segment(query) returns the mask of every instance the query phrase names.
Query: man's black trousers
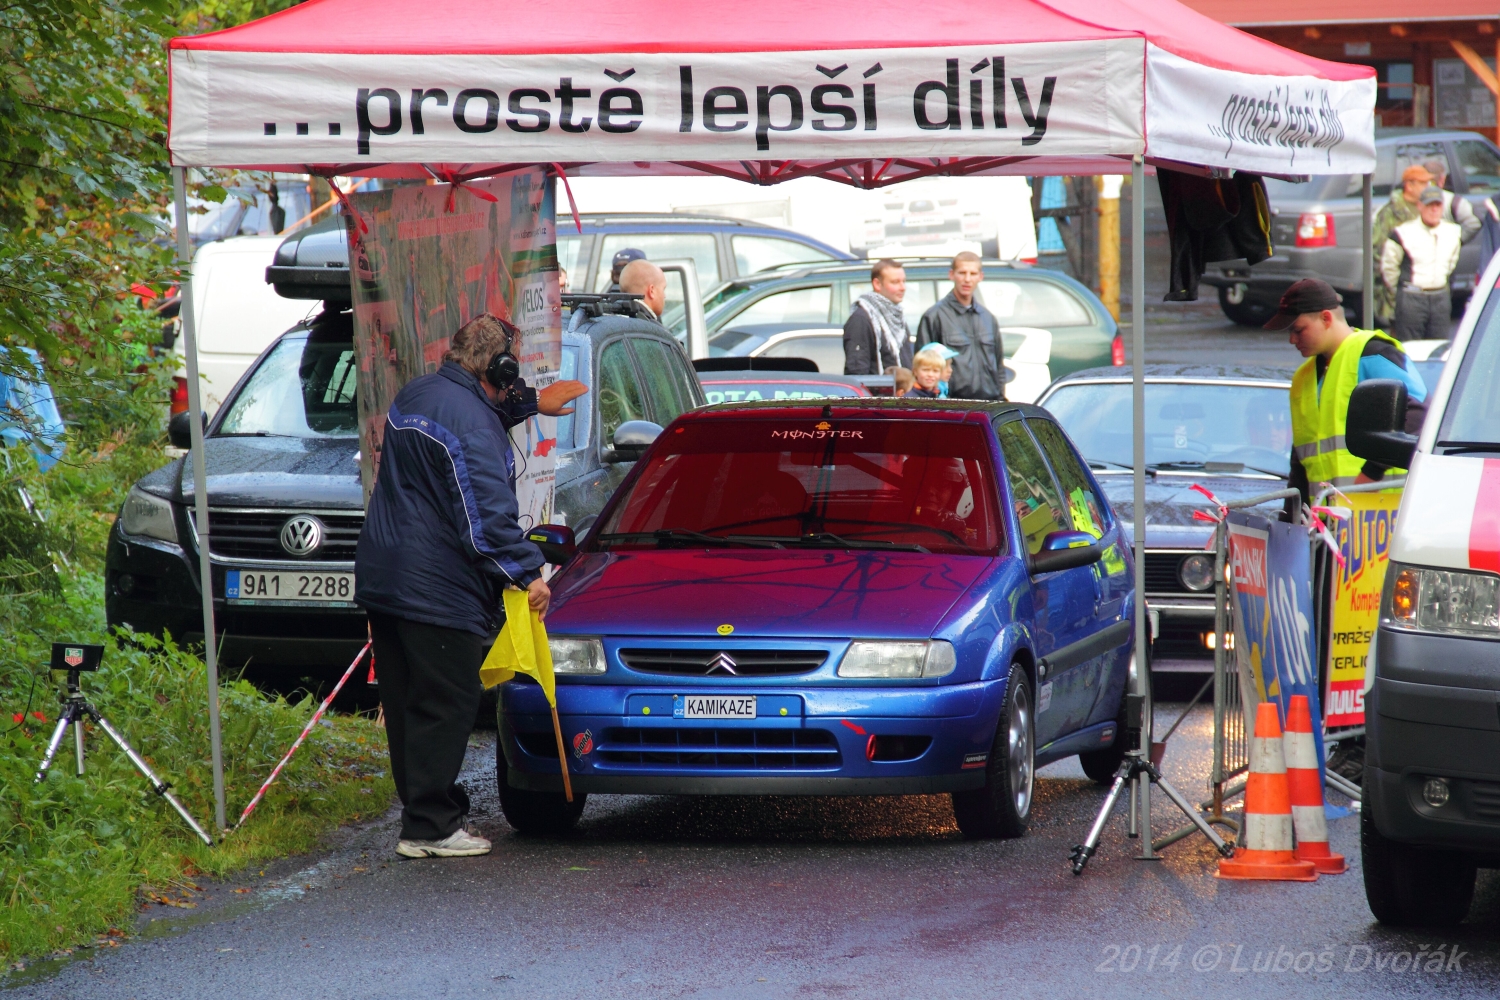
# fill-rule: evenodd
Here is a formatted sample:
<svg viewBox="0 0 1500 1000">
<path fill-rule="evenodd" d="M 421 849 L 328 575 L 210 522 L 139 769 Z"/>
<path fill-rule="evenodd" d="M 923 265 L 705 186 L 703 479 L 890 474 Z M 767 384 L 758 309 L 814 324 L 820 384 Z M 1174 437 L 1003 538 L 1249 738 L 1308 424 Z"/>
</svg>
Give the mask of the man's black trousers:
<svg viewBox="0 0 1500 1000">
<path fill-rule="evenodd" d="M 1423 339 L 1446 339 L 1450 336 L 1452 301 L 1451 294 L 1446 288 L 1431 292 L 1403 288 L 1398 293 L 1394 323 L 1392 333 L 1400 341 Z"/>
<path fill-rule="evenodd" d="M 456 785 L 482 694 L 479 673 L 486 641 L 476 634 L 382 614 L 369 613 L 378 686 L 384 712 L 392 774 L 403 807 L 401 838 L 419 840 L 440 840 L 457 831 L 468 808 L 467 794 Z"/>
</svg>

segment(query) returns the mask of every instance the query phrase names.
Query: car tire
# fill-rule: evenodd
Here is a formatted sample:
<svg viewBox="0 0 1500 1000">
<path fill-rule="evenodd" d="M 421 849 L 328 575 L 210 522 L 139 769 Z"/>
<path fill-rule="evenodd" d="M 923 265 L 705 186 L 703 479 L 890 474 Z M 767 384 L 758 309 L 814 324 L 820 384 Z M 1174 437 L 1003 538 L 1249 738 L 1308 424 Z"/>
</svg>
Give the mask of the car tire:
<svg viewBox="0 0 1500 1000">
<path fill-rule="evenodd" d="M 1127 735 L 1125 698 L 1123 693 L 1116 723 L 1115 737 L 1112 746 L 1094 751 L 1082 752 L 1078 756 L 1081 767 L 1089 778 L 1098 784 L 1107 786 L 1112 784 L 1127 753 Z"/>
<path fill-rule="evenodd" d="M 1475 887 L 1477 867 L 1473 860 L 1462 852 L 1427 850 L 1389 840 L 1380 833 L 1375 824 L 1372 805 L 1367 801 L 1361 813 L 1361 861 L 1367 904 L 1378 921 L 1388 925 L 1420 927 L 1448 927 L 1460 923 L 1469 911 Z"/>
<path fill-rule="evenodd" d="M 496 774 L 501 810 L 508 824 L 523 836 L 560 836 L 571 831 L 582 814 L 587 798 L 586 794 L 575 792 L 573 802 L 569 803 L 562 792 L 540 792 L 515 788 L 508 783 L 508 769 L 501 740 L 496 741 Z"/>
<path fill-rule="evenodd" d="M 1275 302 L 1254 296 L 1243 291 L 1238 294 L 1239 301 L 1234 301 L 1233 289 L 1222 287 L 1218 291 L 1219 302 L 1222 310 L 1227 318 L 1237 325 L 1253 327 L 1261 327 L 1275 312 Z"/>
<path fill-rule="evenodd" d="M 1029 678 L 1021 664 L 1013 664 L 1007 679 L 1004 699 L 985 773 L 985 783 L 981 788 L 952 793 L 954 815 L 961 832 L 969 839 L 1013 838 L 1022 836 L 1027 828 L 1034 799 L 1035 761 L 1034 711 Z"/>
</svg>

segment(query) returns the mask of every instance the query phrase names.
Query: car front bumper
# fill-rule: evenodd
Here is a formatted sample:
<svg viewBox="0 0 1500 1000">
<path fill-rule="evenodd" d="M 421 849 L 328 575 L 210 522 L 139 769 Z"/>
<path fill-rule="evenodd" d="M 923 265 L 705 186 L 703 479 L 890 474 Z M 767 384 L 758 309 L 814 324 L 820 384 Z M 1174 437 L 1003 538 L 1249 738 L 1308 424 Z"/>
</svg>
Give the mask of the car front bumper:
<svg viewBox="0 0 1500 1000">
<path fill-rule="evenodd" d="M 1500 668 L 1500 642 L 1379 629 L 1377 641 L 1375 682 L 1365 701 L 1367 734 L 1364 801 L 1381 833 L 1392 840 L 1424 846 L 1476 850 L 1500 856 Z M 1448 803 L 1432 807 L 1423 797 L 1423 785 L 1431 778 L 1443 778 L 1451 789 Z"/>
<path fill-rule="evenodd" d="M 925 794 L 981 788 L 1006 682 L 998 681 L 906 688 L 757 685 L 710 691 L 690 681 L 678 687 L 564 682 L 557 686 L 558 708 L 572 786 L 580 792 L 643 794 Z M 498 726 L 512 787 L 560 792 L 562 781 L 549 708 L 539 686 L 522 680 L 500 686 Z M 755 720 L 690 720 L 671 717 L 673 693 L 756 694 L 759 714 Z M 875 738 L 876 760 L 868 756 L 871 737 Z"/>
</svg>

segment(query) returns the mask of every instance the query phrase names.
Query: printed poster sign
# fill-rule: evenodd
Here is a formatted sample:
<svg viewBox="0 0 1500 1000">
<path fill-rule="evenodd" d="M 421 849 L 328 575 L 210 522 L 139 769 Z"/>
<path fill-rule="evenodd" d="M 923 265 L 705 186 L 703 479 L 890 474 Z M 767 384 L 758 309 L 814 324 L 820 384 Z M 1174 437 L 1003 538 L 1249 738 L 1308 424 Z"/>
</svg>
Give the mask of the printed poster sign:
<svg viewBox="0 0 1500 1000">
<path fill-rule="evenodd" d="M 1365 673 L 1369 649 L 1377 625 L 1380 602 L 1401 492 L 1349 494 L 1342 503 L 1350 510 L 1350 519 L 1330 521 L 1345 563 L 1342 570 L 1337 570 L 1333 589 L 1325 725 L 1330 728 L 1363 725 Z"/>
<path fill-rule="evenodd" d="M 350 235 L 361 432 L 361 471 L 368 500 L 378 468 L 387 411 L 398 389 L 412 378 L 438 370 L 455 330 L 474 317 L 487 312 L 515 323 L 522 333 L 518 357 L 523 378 L 537 389 L 556 380 L 560 364 L 561 317 L 552 183 L 542 170 L 532 169 L 463 185 L 410 185 L 351 196 L 358 218 L 345 216 Z M 522 528 L 550 521 L 554 479 L 555 418 L 535 416 L 510 431 Z"/>
<path fill-rule="evenodd" d="M 1312 718 L 1321 717 L 1314 639 L 1310 549 L 1305 529 L 1240 511 L 1231 511 L 1228 520 L 1237 662 L 1250 732 L 1257 703 L 1268 700 L 1278 703 L 1283 726 L 1292 695 L 1307 695 Z M 1315 734 L 1321 768 L 1325 756 L 1320 732 Z"/>
</svg>

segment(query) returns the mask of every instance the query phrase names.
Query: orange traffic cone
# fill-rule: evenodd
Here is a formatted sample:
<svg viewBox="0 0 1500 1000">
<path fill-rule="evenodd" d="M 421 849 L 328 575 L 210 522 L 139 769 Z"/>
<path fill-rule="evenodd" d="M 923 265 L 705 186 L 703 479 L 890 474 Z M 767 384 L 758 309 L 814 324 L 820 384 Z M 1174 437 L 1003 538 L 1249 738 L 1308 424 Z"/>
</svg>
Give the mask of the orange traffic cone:
<svg viewBox="0 0 1500 1000">
<path fill-rule="evenodd" d="M 1296 835 L 1295 857 L 1312 863 L 1321 874 L 1340 874 L 1348 870 L 1344 856 L 1331 852 L 1329 846 L 1321 778 L 1313 736 L 1309 702 L 1305 695 L 1294 695 L 1289 702 L 1284 744 L 1289 794 Z"/>
<path fill-rule="evenodd" d="M 1244 828 L 1234 858 L 1219 861 L 1218 877 L 1233 879 L 1316 881 L 1318 871 L 1311 862 L 1296 859 L 1293 850 L 1293 824 L 1282 739 L 1277 706 L 1271 702 L 1262 702 L 1258 707 L 1245 796 Z"/>
</svg>

